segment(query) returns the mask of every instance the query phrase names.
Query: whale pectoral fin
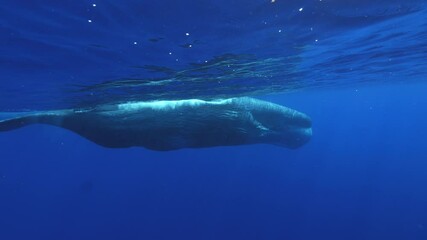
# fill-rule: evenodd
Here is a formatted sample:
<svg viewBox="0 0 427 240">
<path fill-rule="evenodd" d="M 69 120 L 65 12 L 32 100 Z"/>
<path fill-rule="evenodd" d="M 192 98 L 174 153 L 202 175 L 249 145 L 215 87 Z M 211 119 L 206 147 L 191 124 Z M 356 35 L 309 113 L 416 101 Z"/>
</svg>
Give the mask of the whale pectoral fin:
<svg viewBox="0 0 427 240">
<path fill-rule="evenodd" d="M 30 124 L 37 123 L 37 117 L 31 113 L 0 113 L 0 131 L 8 131 L 23 127 Z"/>
</svg>

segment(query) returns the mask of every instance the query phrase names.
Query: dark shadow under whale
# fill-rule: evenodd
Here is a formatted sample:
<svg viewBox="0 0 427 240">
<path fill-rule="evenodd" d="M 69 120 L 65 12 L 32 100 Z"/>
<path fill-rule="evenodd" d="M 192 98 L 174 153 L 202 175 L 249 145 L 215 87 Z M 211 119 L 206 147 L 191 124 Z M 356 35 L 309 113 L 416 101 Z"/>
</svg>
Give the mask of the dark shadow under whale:
<svg viewBox="0 0 427 240">
<path fill-rule="evenodd" d="M 6 131 L 37 123 L 46 124 L 57 126 L 70 130 L 102 146 L 112 148 L 122 148 L 138 146 L 154 150 L 164 151 L 185 148 L 196 148 L 264 143 L 277 145 L 289 148 L 297 148 L 308 142 L 312 134 L 310 118 L 304 114 L 289 108 L 268 102 L 246 97 L 206 101 L 194 99 L 171 101 L 133 102 L 120 104 L 104 105 L 89 109 L 76 109 L 20 113 L 6 113 L 0 114 L 0 131 Z"/>
</svg>

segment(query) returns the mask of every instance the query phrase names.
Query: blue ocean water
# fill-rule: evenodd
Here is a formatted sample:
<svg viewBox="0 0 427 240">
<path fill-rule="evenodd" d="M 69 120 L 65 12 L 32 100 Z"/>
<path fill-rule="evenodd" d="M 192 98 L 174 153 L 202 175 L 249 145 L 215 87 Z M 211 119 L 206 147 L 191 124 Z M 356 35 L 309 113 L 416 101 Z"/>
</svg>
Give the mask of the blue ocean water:
<svg viewBox="0 0 427 240">
<path fill-rule="evenodd" d="M 0 72 L 0 112 L 12 112 L 92 106 L 101 103 L 143 100 L 253 96 L 294 108 L 311 116 L 313 123 L 313 138 L 307 145 L 295 150 L 263 145 L 156 152 L 140 148 L 120 149 L 103 148 L 68 131 L 50 126 L 36 125 L 0 134 L 0 239 L 332 239 L 427 239 L 427 162 L 426 128 L 427 110 L 427 1 L 375 0 L 336 0 L 298 1 L 294 0 L 178 1 L 6 1 L 0 7 Z"/>
</svg>

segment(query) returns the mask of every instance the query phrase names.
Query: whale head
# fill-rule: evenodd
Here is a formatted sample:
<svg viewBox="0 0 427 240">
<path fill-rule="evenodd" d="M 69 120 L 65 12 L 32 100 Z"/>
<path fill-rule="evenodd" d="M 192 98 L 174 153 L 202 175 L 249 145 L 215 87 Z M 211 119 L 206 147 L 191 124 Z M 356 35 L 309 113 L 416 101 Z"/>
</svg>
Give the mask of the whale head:
<svg viewBox="0 0 427 240">
<path fill-rule="evenodd" d="M 306 144 L 311 139 L 312 135 L 311 121 L 309 117 L 298 116 L 292 124 L 288 124 L 276 133 L 272 135 L 278 135 L 272 138 L 276 140 L 271 144 L 273 144 L 293 149 L 300 147 Z"/>
<path fill-rule="evenodd" d="M 312 123 L 310 118 L 305 114 L 289 108 L 275 104 L 267 105 L 267 109 L 258 110 L 252 111 L 253 118 L 257 125 L 257 128 L 260 129 L 259 138 L 260 142 L 267 143 L 293 149 L 300 147 L 307 143 L 312 138 Z"/>
</svg>

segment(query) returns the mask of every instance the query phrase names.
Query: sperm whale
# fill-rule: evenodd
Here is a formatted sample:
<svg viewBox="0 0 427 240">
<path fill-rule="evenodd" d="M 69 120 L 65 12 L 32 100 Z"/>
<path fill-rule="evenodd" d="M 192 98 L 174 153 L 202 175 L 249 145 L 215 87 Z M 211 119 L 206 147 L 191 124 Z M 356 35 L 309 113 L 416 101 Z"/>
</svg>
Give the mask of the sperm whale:
<svg viewBox="0 0 427 240">
<path fill-rule="evenodd" d="M 107 104 L 89 108 L 17 113 L 0 113 L 0 131 L 7 131 L 33 124 L 48 124 L 67 129 L 99 145 L 110 148 L 144 147 L 152 150 L 165 151 L 186 148 L 199 148 L 219 146 L 228 146 L 252 144 L 271 144 L 289 148 L 297 148 L 308 142 L 312 135 L 311 120 L 307 115 L 287 107 L 269 102 L 247 97 L 236 98 L 208 100 L 195 99 L 140 102 L 131 102 L 115 104 Z"/>
</svg>

